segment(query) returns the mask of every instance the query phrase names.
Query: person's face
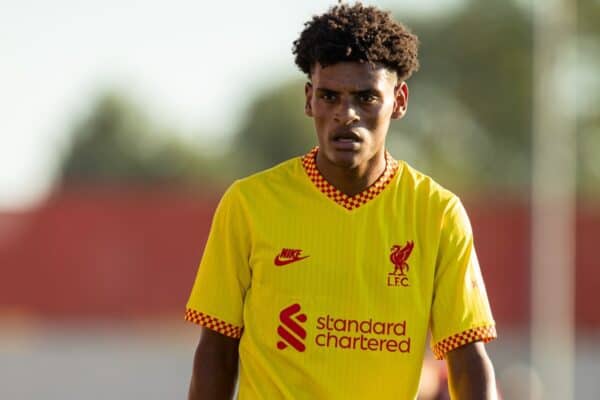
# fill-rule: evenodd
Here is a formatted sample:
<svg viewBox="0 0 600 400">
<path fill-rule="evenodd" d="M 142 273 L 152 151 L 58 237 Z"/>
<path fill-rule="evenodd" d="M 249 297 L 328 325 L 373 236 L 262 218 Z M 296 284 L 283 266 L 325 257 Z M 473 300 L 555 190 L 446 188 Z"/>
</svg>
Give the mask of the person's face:
<svg viewBox="0 0 600 400">
<path fill-rule="evenodd" d="M 408 96 L 408 88 L 404 82 L 398 82 L 396 74 L 381 66 L 373 66 L 368 63 L 350 62 L 343 62 L 323 68 L 319 63 L 312 69 L 311 82 L 306 84 L 305 90 L 306 100 L 305 111 L 307 115 L 313 118 L 319 144 L 319 153 L 324 156 L 324 161 L 335 166 L 351 169 L 369 165 L 369 161 L 377 157 L 384 157 L 385 147 L 385 140 L 391 119 L 401 118 L 406 112 Z"/>
</svg>

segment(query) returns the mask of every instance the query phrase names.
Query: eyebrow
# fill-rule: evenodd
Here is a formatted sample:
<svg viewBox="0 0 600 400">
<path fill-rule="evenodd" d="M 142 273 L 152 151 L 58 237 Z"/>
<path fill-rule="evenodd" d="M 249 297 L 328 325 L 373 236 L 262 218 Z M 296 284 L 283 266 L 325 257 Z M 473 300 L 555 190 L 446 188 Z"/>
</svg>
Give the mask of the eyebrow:
<svg viewBox="0 0 600 400">
<path fill-rule="evenodd" d="M 368 88 L 366 89 L 361 89 L 353 91 L 350 91 L 351 94 L 379 94 L 382 92 L 381 91 L 375 88 Z M 324 87 L 318 87 L 314 90 L 317 92 L 324 93 L 329 93 L 336 94 L 341 92 L 335 90 Z"/>
</svg>

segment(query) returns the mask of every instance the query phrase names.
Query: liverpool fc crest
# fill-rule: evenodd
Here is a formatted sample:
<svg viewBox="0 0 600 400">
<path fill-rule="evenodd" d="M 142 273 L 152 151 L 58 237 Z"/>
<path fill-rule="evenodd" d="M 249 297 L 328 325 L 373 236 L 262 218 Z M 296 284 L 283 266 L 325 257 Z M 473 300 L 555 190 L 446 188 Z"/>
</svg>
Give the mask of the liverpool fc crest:
<svg viewBox="0 0 600 400">
<path fill-rule="evenodd" d="M 407 274 L 410 268 L 407 262 L 413 249 L 414 245 L 413 241 L 408 241 L 404 246 L 396 245 L 392 246 L 391 250 L 390 259 L 391 262 L 394 266 L 394 271 L 388 274 L 387 285 L 390 286 L 402 286 L 406 287 L 409 286 L 408 278 Z"/>
</svg>

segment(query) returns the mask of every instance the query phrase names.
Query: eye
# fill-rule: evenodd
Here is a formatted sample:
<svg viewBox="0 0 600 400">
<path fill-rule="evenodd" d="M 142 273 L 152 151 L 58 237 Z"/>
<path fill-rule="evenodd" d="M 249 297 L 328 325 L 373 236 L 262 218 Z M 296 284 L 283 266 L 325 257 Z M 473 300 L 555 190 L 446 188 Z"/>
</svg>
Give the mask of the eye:
<svg viewBox="0 0 600 400">
<path fill-rule="evenodd" d="M 329 93 L 325 92 L 320 95 L 320 98 L 327 102 L 332 102 L 336 100 L 336 95 L 332 93 Z"/>
<path fill-rule="evenodd" d="M 378 101 L 378 97 L 376 95 L 369 93 L 359 94 L 359 99 L 361 102 L 370 104 L 374 103 Z"/>
</svg>

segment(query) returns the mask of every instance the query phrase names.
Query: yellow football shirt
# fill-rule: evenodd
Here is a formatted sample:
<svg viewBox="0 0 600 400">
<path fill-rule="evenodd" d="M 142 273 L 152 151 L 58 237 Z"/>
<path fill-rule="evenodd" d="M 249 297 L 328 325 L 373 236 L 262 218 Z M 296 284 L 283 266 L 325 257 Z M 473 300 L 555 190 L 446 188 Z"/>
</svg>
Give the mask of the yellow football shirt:
<svg viewBox="0 0 600 400">
<path fill-rule="evenodd" d="M 416 397 L 427 338 L 431 331 L 433 353 L 439 359 L 452 349 L 477 340 L 489 341 L 497 336 L 474 248 L 472 231 L 464 209 L 457 197 L 411 167 L 386 155 L 386 171 L 370 188 L 352 197 L 344 195 L 326 181 L 315 167 L 316 147 L 308 154 L 236 182 L 226 191 L 217 209 L 192 292 L 187 305 L 186 319 L 240 340 L 239 354 L 240 360 L 239 399 L 355 399 L 378 398 L 412 399 Z"/>
</svg>

